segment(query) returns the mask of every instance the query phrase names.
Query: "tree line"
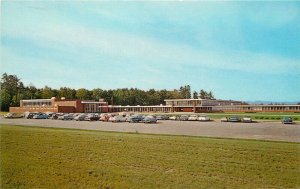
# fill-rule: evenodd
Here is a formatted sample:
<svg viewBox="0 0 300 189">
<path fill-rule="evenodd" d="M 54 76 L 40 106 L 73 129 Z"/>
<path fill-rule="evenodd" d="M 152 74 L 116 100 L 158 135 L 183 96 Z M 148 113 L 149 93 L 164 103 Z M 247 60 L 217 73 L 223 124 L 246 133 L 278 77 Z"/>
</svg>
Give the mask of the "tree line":
<svg viewBox="0 0 300 189">
<path fill-rule="evenodd" d="M 162 89 L 164 90 L 154 90 L 156 89 L 143 90 L 135 88 L 131 88 L 111 89 L 107 90 L 99 88 L 97 88 L 90 90 L 84 88 L 76 89 L 71 88 L 67 87 L 61 87 L 58 89 L 54 89 L 46 85 L 42 88 L 38 88 L 31 84 L 27 86 L 24 85 L 20 78 L 15 75 L 10 75 L 5 72 L 2 76 L 0 84 L 1 88 L 0 95 L 1 111 L 8 111 L 10 106 L 19 106 L 20 100 L 25 99 L 49 99 L 53 97 L 59 98 L 64 97 L 68 99 L 96 100 L 103 99 L 110 104 L 117 105 L 139 105 L 143 106 L 150 105 L 157 105 L 164 104 L 164 99 L 188 99 L 192 98 L 191 87 L 188 85 L 182 86 L 178 89 L 170 90 Z M 214 99 L 213 92 L 208 92 L 202 89 L 197 93 L 195 90 L 193 93 L 193 98 L 198 98 L 198 95 L 203 99 Z"/>
</svg>

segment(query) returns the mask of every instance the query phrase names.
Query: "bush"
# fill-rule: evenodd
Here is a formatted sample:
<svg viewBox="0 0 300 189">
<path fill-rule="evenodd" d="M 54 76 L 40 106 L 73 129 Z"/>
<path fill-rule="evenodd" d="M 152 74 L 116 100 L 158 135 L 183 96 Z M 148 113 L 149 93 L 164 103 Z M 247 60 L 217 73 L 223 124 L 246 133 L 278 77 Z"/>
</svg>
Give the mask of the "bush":
<svg viewBox="0 0 300 189">
<path fill-rule="evenodd" d="M 273 120 L 276 118 L 272 117 L 270 118 Z"/>
<path fill-rule="evenodd" d="M 260 119 L 264 119 L 263 115 L 261 118 L 260 116 Z"/>
<path fill-rule="evenodd" d="M 297 116 L 296 118 L 295 116 L 294 120 L 298 120 Z"/>
<path fill-rule="evenodd" d="M 280 120 L 281 118 L 280 117 L 276 117 L 276 120 Z"/>
<path fill-rule="evenodd" d="M 256 116 L 255 119 L 259 119 L 260 118 Z"/>
<path fill-rule="evenodd" d="M 269 117 L 265 117 L 265 119 L 269 119 Z"/>
</svg>

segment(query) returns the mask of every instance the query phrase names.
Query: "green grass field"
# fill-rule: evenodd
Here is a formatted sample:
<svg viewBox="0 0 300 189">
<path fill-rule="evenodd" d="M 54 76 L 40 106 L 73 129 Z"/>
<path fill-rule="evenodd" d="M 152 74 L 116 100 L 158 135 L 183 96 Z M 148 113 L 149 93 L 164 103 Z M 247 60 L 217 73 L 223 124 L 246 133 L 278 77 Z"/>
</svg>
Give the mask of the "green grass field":
<svg viewBox="0 0 300 189">
<path fill-rule="evenodd" d="M 1 188 L 300 188 L 300 143 L 271 142 L 250 140 L 220 139 L 212 138 L 156 135 L 115 133 L 105 132 L 59 129 L 1 125 L 0 129 L 1 135 Z"/>
</svg>

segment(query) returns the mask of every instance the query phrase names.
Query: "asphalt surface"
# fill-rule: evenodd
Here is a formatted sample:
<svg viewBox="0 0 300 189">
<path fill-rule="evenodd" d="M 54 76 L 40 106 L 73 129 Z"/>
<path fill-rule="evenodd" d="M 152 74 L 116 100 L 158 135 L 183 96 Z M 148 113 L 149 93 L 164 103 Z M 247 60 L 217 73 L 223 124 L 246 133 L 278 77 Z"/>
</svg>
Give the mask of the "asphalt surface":
<svg viewBox="0 0 300 189">
<path fill-rule="evenodd" d="M 155 124 L 133 123 L 115 123 L 95 121 L 73 121 L 51 120 L 20 119 L 5 119 L 0 116 L 0 124 L 31 126 L 65 128 L 74 129 L 95 130 L 104 131 L 127 132 L 140 133 L 163 134 L 178 135 L 199 136 L 212 137 L 233 138 L 252 139 L 264 140 L 279 141 L 300 142 L 300 124 L 283 125 L 279 122 L 270 122 L 248 123 L 235 123 L 221 122 L 218 120 L 208 122 L 188 121 L 173 121 L 167 120 L 163 121 L 159 121 Z"/>
</svg>

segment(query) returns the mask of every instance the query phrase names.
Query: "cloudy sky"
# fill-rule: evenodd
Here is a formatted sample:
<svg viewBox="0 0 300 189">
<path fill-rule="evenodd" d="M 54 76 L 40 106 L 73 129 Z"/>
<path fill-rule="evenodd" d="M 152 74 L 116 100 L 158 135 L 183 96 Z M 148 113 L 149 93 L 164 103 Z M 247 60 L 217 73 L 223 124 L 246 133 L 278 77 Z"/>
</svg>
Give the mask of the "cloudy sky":
<svg viewBox="0 0 300 189">
<path fill-rule="evenodd" d="M 25 84 L 31 83 L 38 87 L 49 86 L 55 88 L 66 86 L 74 88 L 96 88 L 111 89 L 129 87 L 135 87 L 143 89 L 173 89 L 188 84 L 197 92 L 201 89 L 212 90 L 216 97 L 222 99 L 250 100 L 289 101 L 300 101 L 300 2 L 214 2 L 176 1 L 154 2 L 62 1 L 44 1 L 40 2 L 20 1 L 1 1 L 1 74 L 5 72 L 19 76 Z"/>
</svg>

